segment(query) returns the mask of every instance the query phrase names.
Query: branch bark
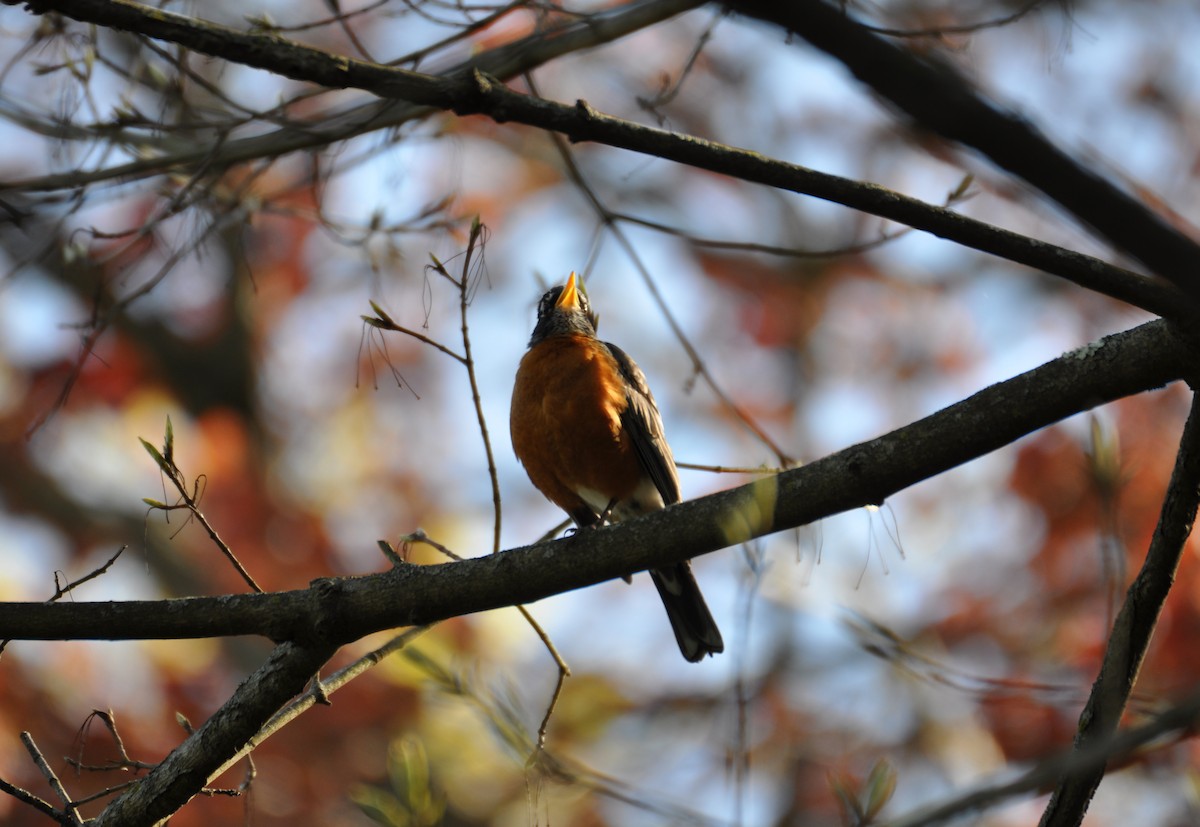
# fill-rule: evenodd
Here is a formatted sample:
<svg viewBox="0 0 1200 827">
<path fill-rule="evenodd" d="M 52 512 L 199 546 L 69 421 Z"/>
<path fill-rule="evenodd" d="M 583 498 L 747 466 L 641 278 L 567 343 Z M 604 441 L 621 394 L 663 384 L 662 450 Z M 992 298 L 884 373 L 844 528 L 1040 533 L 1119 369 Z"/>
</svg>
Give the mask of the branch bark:
<svg viewBox="0 0 1200 827">
<path fill-rule="evenodd" d="M 134 827 L 157 824 L 175 812 L 202 789 L 213 772 L 222 765 L 226 757 L 251 739 L 266 721 L 290 699 L 302 692 L 306 683 L 334 653 L 337 647 L 327 644 L 308 646 L 286 642 L 277 647 L 259 669 L 240 684 L 233 696 L 179 747 L 174 750 L 145 777 L 108 805 L 92 823 L 96 827 Z"/>
<path fill-rule="evenodd" d="M 1155 628 L 1171 587 L 1200 503 L 1200 397 L 1194 396 L 1190 414 L 1184 428 L 1176 462 L 1146 558 L 1137 577 L 1130 586 L 1109 638 L 1101 668 L 1081 717 L 1075 741 L 1075 753 L 1084 754 L 1110 739 L 1120 723 Z M 1085 772 L 1068 774 L 1059 780 L 1040 822 L 1043 827 L 1076 827 L 1081 824 L 1090 802 L 1104 775 L 1105 762 L 1097 762 Z"/>
<path fill-rule="evenodd" d="M 213 716 L 145 778 L 105 809 L 97 825 L 151 825 L 175 812 L 277 712 L 342 644 L 383 628 L 424 624 L 453 616 L 525 602 L 706 553 L 859 506 L 880 503 L 901 489 L 1000 447 L 1036 429 L 1106 401 L 1154 388 L 1187 375 L 1195 361 L 1193 350 L 1161 319 L 1091 344 L 882 437 L 857 445 L 801 468 L 658 512 L 650 516 L 553 542 L 438 566 L 401 566 L 383 574 L 318 581 L 306 591 L 122 603 L 0 604 L 0 636 L 21 639 L 123 639 L 258 634 L 285 641 Z"/>
<path fill-rule="evenodd" d="M 1189 375 L 1195 361 L 1194 350 L 1162 320 L 1102 339 L 879 438 L 846 449 L 798 469 L 672 507 L 654 515 L 556 541 L 455 563 L 430 566 L 401 566 L 383 574 L 317 581 L 307 590 L 260 595 L 247 594 L 151 601 L 56 603 L 0 603 L 0 638 L 53 640 L 66 639 L 166 639 L 250 634 L 307 646 L 340 645 L 381 629 L 426 624 L 454 616 L 529 602 L 646 569 L 660 567 L 866 505 L 879 505 L 896 492 L 1003 446 L 1039 428 L 1108 401 L 1156 388 Z"/>
</svg>

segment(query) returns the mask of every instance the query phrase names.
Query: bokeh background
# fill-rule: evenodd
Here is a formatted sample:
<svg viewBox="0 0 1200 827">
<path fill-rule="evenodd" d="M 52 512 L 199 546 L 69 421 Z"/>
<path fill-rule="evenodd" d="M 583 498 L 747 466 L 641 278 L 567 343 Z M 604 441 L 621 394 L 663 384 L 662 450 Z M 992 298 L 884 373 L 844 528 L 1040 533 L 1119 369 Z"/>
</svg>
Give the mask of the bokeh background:
<svg viewBox="0 0 1200 827">
<path fill-rule="evenodd" d="M 528 483 L 507 442 L 509 391 L 543 289 L 583 272 L 604 336 L 632 354 L 651 379 L 678 462 L 686 499 L 876 436 L 1101 336 L 1145 320 L 1145 313 L 1028 270 L 841 207 L 606 147 L 563 144 L 532 128 L 443 114 L 192 179 L 180 172 L 40 190 L 39 179 L 117 167 L 198 142 L 265 134 L 287 122 L 327 120 L 370 99 L 353 91 L 329 92 L 162 44 L 5 7 L 0 15 L 0 388 L 0 600 L 42 600 L 127 547 L 111 569 L 64 599 L 103 600 L 217 594 L 247 589 L 196 522 L 148 509 L 142 498 L 175 500 L 137 438 L 160 444 L 170 416 L 180 468 L 199 485 L 203 513 L 266 590 L 302 588 L 313 578 L 386 569 L 375 542 L 418 530 L 466 557 L 491 553 L 495 513 L 487 461 L 464 366 L 421 340 L 363 326 L 373 300 L 399 324 L 462 353 L 458 291 L 426 266 L 433 255 L 459 276 L 473 216 L 487 227 L 470 269 L 469 337 L 502 498 L 501 548 L 531 543 L 563 519 Z M 726 654 L 696 666 L 680 659 L 648 577 L 571 592 L 531 607 L 571 668 L 546 740 L 558 774 L 526 767 L 558 671 L 538 637 L 514 609 L 446 621 L 257 750 L 250 795 L 196 799 L 171 823 L 573 825 L 849 823 L 840 796 L 862 794 L 880 761 L 895 771 L 894 817 L 1069 746 L 1118 599 L 1147 547 L 1188 400 L 1171 387 L 1075 418 L 865 510 L 698 559 L 695 570 L 726 637 Z M 513 86 L 894 189 L 1045 240 L 1113 260 L 1113 254 L 1023 186 L 896 118 L 825 55 L 712 5 L 547 64 Z M 1181 2 L 887 2 L 853 10 L 956 63 L 986 92 L 1189 230 L 1196 219 L 1200 7 Z M 50 798 L 17 735 L 27 729 L 77 794 L 121 782 L 129 772 L 74 772 L 62 757 L 101 765 L 116 753 L 92 709 L 111 710 L 132 757 L 153 763 L 185 736 L 176 715 L 201 723 L 268 652 L 265 640 L 9 644 L 0 661 L 0 776 Z M 429 49 L 498 7 L 444 2 L 343 4 L 344 26 L 323 2 L 169 5 L 235 27 L 266 25 L 319 48 L 435 72 L 533 32 L 548 4 L 525 4 L 466 37 Z M 1197 819 L 1195 746 L 1185 741 L 1153 752 L 1105 779 L 1087 824 L 1178 825 Z M 1200 582 L 1188 553 L 1144 673 L 1131 719 L 1196 684 Z M 1031 796 L 982 815 L 980 824 L 1034 824 L 1045 801 Z M 32 809 L 0 797 L 0 821 L 16 825 L 45 823 Z M 338 654 L 341 666 L 388 638 L 380 634 Z M 611 5 L 576 2 L 558 20 Z M 417 544 L 413 560 L 438 563 L 438 552 Z M 220 783 L 241 784 L 244 764 Z"/>
</svg>

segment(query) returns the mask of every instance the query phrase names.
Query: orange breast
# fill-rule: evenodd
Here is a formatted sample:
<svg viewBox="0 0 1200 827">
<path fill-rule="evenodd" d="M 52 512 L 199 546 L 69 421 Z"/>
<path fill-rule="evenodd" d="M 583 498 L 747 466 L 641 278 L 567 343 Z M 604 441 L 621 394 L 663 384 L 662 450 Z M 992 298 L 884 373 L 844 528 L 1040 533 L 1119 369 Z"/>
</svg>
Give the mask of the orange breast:
<svg viewBox="0 0 1200 827">
<path fill-rule="evenodd" d="M 586 505 L 578 492 L 584 489 L 601 493 L 610 498 L 624 498 L 632 494 L 641 477 L 641 469 L 629 437 L 622 428 L 620 418 L 628 399 L 613 356 L 598 342 L 579 334 L 547 338 L 525 354 L 518 369 L 510 415 L 510 429 L 514 450 L 534 485 L 549 499 L 570 513 Z"/>
</svg>

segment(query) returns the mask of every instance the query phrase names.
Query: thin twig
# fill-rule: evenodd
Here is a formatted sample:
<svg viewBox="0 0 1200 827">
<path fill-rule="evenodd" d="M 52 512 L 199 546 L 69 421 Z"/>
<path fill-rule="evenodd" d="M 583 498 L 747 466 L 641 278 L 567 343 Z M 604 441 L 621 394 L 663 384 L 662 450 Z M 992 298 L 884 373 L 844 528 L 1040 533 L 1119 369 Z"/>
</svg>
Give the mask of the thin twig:
<svg viewBox="0 0 1200 827">
<path fill-rule="evenodd" d="M 110 786 L 88 795 L 79 798 L 75 800 L 75 804 L 80 806 L 124 791 L 130 787 L 138 783 L 138 779 L 131 779 L 121 783 Z"/>
<path fill-rule="evenodd" d="M 981 786 L 971 791 L 885 823 L 882 827 L 930 827 L 951 821 L 960 822 L 967 814 L 984 811 L 1014 797 L 1044 791 L 1048 785 L 1063 778 L 1085 775 L 1111 761 L 1124 759 L 1144 749 L 1163 749 L 1193 735 L 1200 720 L 1200 693 L 1193 693 L 1190 697 L 1160 714 L 1153 716 L 1149 723 L 1097 739 L 1082 750 L 1065 751 L 1042 762 L 1016 777 Z"/>
<path fill-rule="evenodd" d="M 129 547 L 123 544 L 109 559 L 96 569 L 75 580 L 57 587 L 55 593 L 47 602 L 53 602 L 61 598 L 79 586 L 102 575 L 108 571 L 120 556 Z"/>
<path fill-rule="evenodd" d="M 677 468 L 723 474 L 747 474 L 770 475 L 781 473 L 787 469 L 780 467 L 758 466 L 753 467 L 743 466 L 729 466 L 676 462 Z"/>
<path fill-rule="evenodd" d="M 16 786 L 0 778 L 0 791 L 32 807 L 53 820 L 61 824 L 68 825 L 73 823 L 70 818 L 66 816 L 44 800 L 24 789 Z"/>
<path fill-rule="evenodd" d="M 693 234 L 670 225 L 626 213 L 612 212 L 611 217 L 615 220 L 639 226 L 680 239 L 695 247 L 713 249 L 766 254 L 781 257 L 803 259 L 821 259 L 856 255 L 879 248 L 912 232 L 913 228 L 907 227 L 888 233 L 883 233 L 874 240 L 823 250 L 813 250 L 752 242 L 743 242 L 724 239 L 713 239 Z"/>
<path fill-rule="evenodd" d="M 433 626 L 426 625 L 408 629 L 334 673 L 318 682 L 314 681 L 307 692 L 286 705 L 266 721 L 256 734 L 209 776 L 208 782 L 213 781 L 244 757 L 249 757 L 256 748 L 306 711 L 317 705 L 321 698 L 327 698 L 381 662 L 390 655 L 403 649 Z M 254 778 L 248 767 L 247 780 L 243 782 L 243 786 Z"/>
<path fill-rule="evenodd" d="M 162 473 L 178 491 L 180 499 L 178 503 L 171 505 L 149 498 L 142 499 L 152 510 L 160 510 L 167 514 L 175 510 L 185 510 L 202 525 L 218 548 L 253 591 L 260 593 L 264 591 L 245 568 L 232 550 L 222 539 L 198 506 L 206 486 L 206 478 L 202 475 L 194 480 L 189 492 L 186 478 L 175 462 L 173 429 L 168 416 L 166 425 L 163 448 L 161 452 L 144 439 L 139 438 L 142 445 L 155 461 Z"/>
<path fill-rule="evenodd" d="M 83 770 L 91 771 L 134 770 L 151 770 L 156 764 L 139 761 L 130 757 L 116 726 L 115 716 L 112 710 L 102 710 L 94 709 L 81 729 L 81 735 L 86 732 L 91 722 L 95 720 L 100 720 L 109 732 L 119 756 L 118 760 L 104 765 L 87 765 L 82 762 L 82 741 L 80 748 L 79 758 L 66 757 L 67 763 L 78 771 Z"/>
<path fill-rule="evenodd" d="M 570 669 L 544 630 L 523 605 L 513 606 L 526 618 L 547 648 L 558 668 L 566 677 L 571 675 Z M 404 536 L 400 539 L 406 543 L 417 542 L 428 545 L 454 561 L 463 562 L 465 558 L 438 542 L 429 537 L 423 530 L 419 530 Z"/>
<path fill-rule="evenodd" d="M 501 549 L 501 529 L 502 513 L 501 496 L 497 470 L 477 379 L 469 332 L 468 311 L 470 305 L 472 260 L 477 247 L 481 254 L 486 240 L 486 228 L 476 219 L 472 225 L 459 280 L 461 332 L 464 358 L 463 363 L 467 372 L 480 434 L 483 441 L 493 500 L 494 524 L 492 552 L 497 554 Z"/>
<path fill-rule="evenodd" d="M 232 203 L 189 242 L 172 252 L 154 274 L 136 289 L 112 304 L 105 312 L 101 312 L 98 299 L 92 310 L 92 316 L 86 325 L 87 333 L 83 335 L 78 353 L 55 401 L 27 428 L 26 435 L 30 436 L 42 428 L 66 403 L 102 335 L 112 326 L 118 316 L 160 284 L 181 260 L 200 249 L 210 236 L 222 229 L 244 219 L 240 204 Z M 149 237 L 162 221 L 183 211 L 195 203 L 185 197 L 192 193 L 206 172 L 201 166 L 166 203 L 141 225 L 127 233 L 126 241 L 90 264 L 98 268 L 112 261 Z M 93 232 L 97 238 L 105 235 Z"/>
<path fill-rule="evenodd" d="M 21 731 L 20 739 L 36 765 L 51 787 L 63 804 L 62 814 L 69 819 L 69 823 L 82 826 L 82 821 L 75 807 L 75 803 L 65 789 L 60 780 L 48 763 L 28 731 Z"/>
<path fill-rule="evenodd" d="M 545 736 L 551 716 L 560 696 L 566 678 L 572 674 L 568 665 L 544 629 L 524 605 L 517 604 L 513 607 L 518 610 L 533 629 L 549 653 L 558 670 L 557 682 L 538 730 L 535 746 L 535 750 L 543 750 L 545 742 Z M 404 543 L 418 542 L 429 546 L 453 560 L 461 562 L 465 559 L 447 547 L 429 537 L 424 531 L 420 529 L 401 538 Z"/>
<path fill-rule="evenodd" d="M 661 126 L 665 122 L 665 117 L 658 112 L 658 108 L 668 104 L 676 98 L 682 88 L 684 82 L 691 73 L 701 53 L 712 37 L 714 31 L 719 22 L 730 14 L 727 9 L 719 9 L 714 14 L 711 21 L 701 34 L 694 46 L 677 78 L 672 83 L 664 84 L 664 88 L 653 98 L 640 97 L 636 98 L 638 105 L 645 110 L 654 114 Z"/>
<path fill-rule="evenodd" d="M 459 277 L 455 278 L 441 261 L 431 256 L 430 268 L 456 286 L 459 292 L 460 326 L 464 355 L 459 356 L 443 346 L 423 336 L 416 337 L 455 357 L 466 368 L 479 429 L 483 441 L 493 498 L 494 520 L 493 553 L 499 553 L 501 546 L 501 525 L 502 505 L 498 475 L 472 355 L 468 314 L 472 287 L 473 261 L 477 249 L 481 251 L 486 241 L 486 228 L 476 219 L 472 225 Z M 564 679 L 572 674 L 569 667 L 544 629 L 523 605 L 515 606 L 543 643 L 559 671 L 558 680 L 539 730 L 537 749 L 543 748 L 545 731 L 562 689 Z M 392 330 L 413 336 L 413 332 L 395 324 L 378 306 L 372 303 L 376 317 L 363 317 L 365 323 L 382 330 Z M 419 542 L 427 544 L 454 560 L 464 559 L 446 547 L 428 537 L 423 531 L 418 531 L 401 538 L 404 543 Z"/>
<path fill-rule="evenodd" d="M 106 573 L 128 546 L 122 545 L 117 552 L 98 568 L 73 581 L 60 585 L 56 573 L 55 577 L 56 583 L 55 593 L 45 602 L 50 603 L 55 602 L 79 586 Z M 0 640 L 0 656 L 4 651 L 11 639 Z"/>
<path fill-rule="evenodd" d="M 941 26 L 925 29 L 907 29 L 889 28 L 866 25 L 862 27 L 881 35 L 898 38 L 942 38 L 954 34 L 969 34 L 992 28 L 999 28 L 1018 21 L 1040 6 L 1045 4 L 1046 0 L 1027 0 L 1026 4 L 1011 13 L 979 22 Z"/>
</svg>

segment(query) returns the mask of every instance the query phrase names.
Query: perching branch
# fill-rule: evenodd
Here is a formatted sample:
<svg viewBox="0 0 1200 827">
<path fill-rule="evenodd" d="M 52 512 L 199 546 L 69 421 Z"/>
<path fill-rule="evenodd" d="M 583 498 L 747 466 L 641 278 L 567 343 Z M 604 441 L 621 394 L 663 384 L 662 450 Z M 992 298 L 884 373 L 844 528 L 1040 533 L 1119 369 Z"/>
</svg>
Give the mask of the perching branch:
<svg viewBox="0 0 1200 827">
<path fill-rule="evenodd" d="M 657 568 L 866 505 L 877 505 L 907 487 L 983 455 L 1060 419 L 1115 399 L 1154 389 L 1189 375 L 1196 361 L 1192 349 L 1160 320 L 1097 341 L 888 434 L 779 475 L 671 507 L 652 515 L 561 540 L 439 566 L 401 566 L 380 575 L 317 581 L 307 590 L 257 595 L 232 595 L 167 600 L 60 604 L 0 603 L 0 637 L 19 639 L 169 639 L 252 634 L 314 646 L 345 643 L 381 629 L 426 624 L 450 617 L 528 602 L 650 568 Z"/>
<path fill-rule="evenodd" d="M 658 567 L 868 504 L 878 504 L 901 489 L 1002 446 L 1031 431 L 1103 402 L 1154 388 L 1186 375 L 1196 361 L 1193 353 L 1163 320 L 1103 339 L 877 439 L 847 449 L 806 466 L 738 488 L 674 506 L 649 516 L 552 542 L 439 566 L 401 565 L 388 572 L 364 577 L 321 580 L 305 591 L 156 601 L 56 604 L 0 603 L 0 636 L 21 639 L 143 639 L 258 634 L 285 641 L 220 710 L 157 767 L 107 808 L 96 825 L 151 825 L 175 811 L 200 790 L 303 686 L 340 645 L 381 629 L 423 625 L 443 618 L 531 601 L 648 568 Z"/>
</svg>

